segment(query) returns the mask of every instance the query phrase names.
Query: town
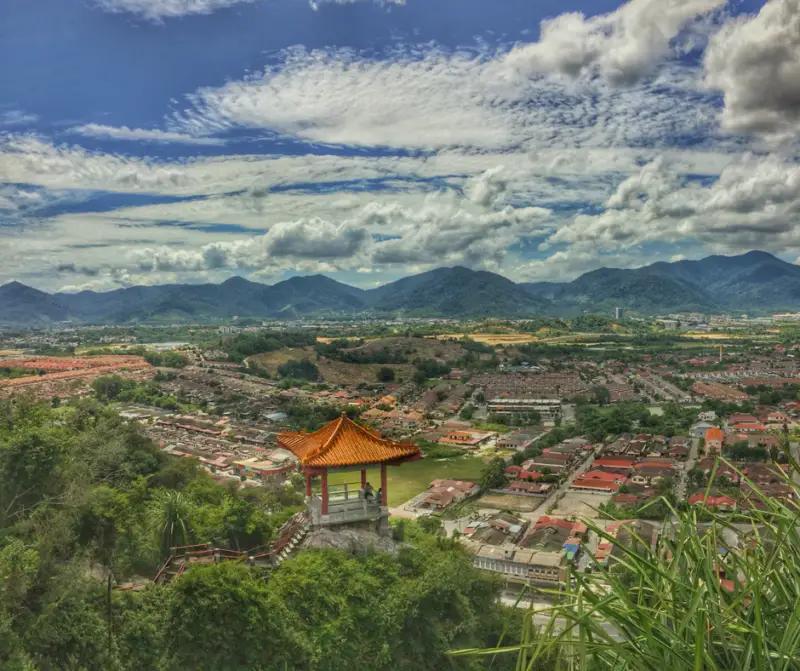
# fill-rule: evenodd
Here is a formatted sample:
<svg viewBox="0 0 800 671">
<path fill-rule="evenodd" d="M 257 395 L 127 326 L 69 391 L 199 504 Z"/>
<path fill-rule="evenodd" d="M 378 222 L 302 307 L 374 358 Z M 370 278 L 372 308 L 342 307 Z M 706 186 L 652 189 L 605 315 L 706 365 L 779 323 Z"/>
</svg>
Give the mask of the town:
<svg viewBox="0 0 800 671">
<path fill-rule="evenodd" d="M 309 506 L 286 523 L 266 557 L 273 566 L 309 543 L 309 530 L 375 522 L 378 535 L 413 519 L 445 536 L 456 538 L 472 555 L 475 567 L 501 576 L 511 594 L 521 586 L 559 591 L 576 572 L 606 571 L 626 544 L 642 538 L 655 545 L 681 510 L 695 509 L 700 524 L 710 510 L 730 514 L 769 507 L 769 499 L 788 501 L 795 495 L 785 473 L 800 441 L 800 374 L 794 323 L 754 326 L 748 334 L 719 321 L 713 329 L 676 331 L 657 320 L 627 321 L 618 309 L 614 319 L 596 318 L 591 332 L 563 329 L 563 324 L 492 321 L 415 320 L 146 328 L 105 327 L 6 332 L 0 342 L 0 398 L 41 400 L 54 406 L 89 397 L 110 405 L 172 458 L 194 460 L 218 482 L 242 488 L 274 487 L 294 481 Z M 328 444 L 375 444 L 364 450 L 381 458 L 330 455 L 337 467 L 323 471 L 303 461 L 309 450 L 295 445 L 323 433 Z M 179 570 L 165 566 L 154 579 L 161 583 Z M 376 509 L 365 505 L 368 492 L 380 489 Z M 203 547 L 200 558 L 231 549 Z M 406 463 L 399 466 L 394 450 L 413 456 Z M 189 557 L 178 557 L 182 571 L 191 563 Z M 750 542 L 745 530 L 732 543 Z"/>
</svg>

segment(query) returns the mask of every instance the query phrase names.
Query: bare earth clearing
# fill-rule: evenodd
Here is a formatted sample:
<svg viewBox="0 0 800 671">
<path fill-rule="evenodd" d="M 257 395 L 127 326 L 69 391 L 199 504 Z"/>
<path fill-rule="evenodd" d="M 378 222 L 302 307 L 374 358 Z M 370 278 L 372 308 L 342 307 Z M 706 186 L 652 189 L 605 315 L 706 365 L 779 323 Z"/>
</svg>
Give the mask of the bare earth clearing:
<svg viewBox="0 0 800 671">
<path fill-rule="evenodd" d="M 290 360 L 308 359 L 317 365 L 324 381 L 334 384 L 357 384 L 361 382 L 371 383 L 377 381 L 377 372 L 382 368 L 387 366 L 395 370 L 396 382 L 408 379 L 413 375 L 415 368 L 412 362 L 417 359 L 441 359 L 452 363 L 464 355 L 465 351 L 458 343 L 444 342 L 419 338 L 396 337 L 377 340 L 347 350 L 365 355 L 375 355 L 382 351 L 386 351 L 393 355 L 402 355 L 410 363 L 398 364 L 386 364 L 370 363 L 364 364 L 348 363 L 326 358 L 317 359 L 317 353 L 313 347 L 289 348 L 254 356 L 250 358 L 273 374 L 277 374 L 278 367 Z"/>
<path fill-rule="evenodd" d="M 482 508 L 488 508 L 502 510 L 509 510 L 521 512 L 532 512 L 542 503 L 542 499 L 533 497 L 501 494 L 487 494 L 478 500 L 478 506 Z"/>
<path fill-rule="evenodd" d="M 377 371 L 385 366 L 378 364 L 355 364 L 336 361 L 324 358 L 317 360 L 316 353 L 312 347 L 290 348 L 253 356 L 251 359 L 262 366 L 272 374 L 277 376 L 277 368 L 291 359 L 296 360 L 308 359 L 317 365 L 324 381 L 334 384 L 357 384 L 361 382 L 373 383 L 377 380 Z M 414 368 L 409 364 L 388 364 L 388 368 L 394 368 L 397 381 L 409 378 L 413 374 Z"/>
</svg>

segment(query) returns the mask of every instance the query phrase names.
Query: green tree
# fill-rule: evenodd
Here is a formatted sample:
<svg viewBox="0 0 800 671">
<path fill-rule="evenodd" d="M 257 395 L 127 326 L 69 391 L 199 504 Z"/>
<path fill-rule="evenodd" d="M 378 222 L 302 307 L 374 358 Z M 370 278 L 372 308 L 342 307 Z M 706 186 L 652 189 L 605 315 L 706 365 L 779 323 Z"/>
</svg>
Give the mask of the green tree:
<svg viewBox="0 0 800 671">
<path fill-rule="evenodd" d="M 483 472 L 481 480 L 481 489 L 485 491 L 496 488 L 503 488 L 507 483 L 508 479 L 505 472 L 506 464 L 502 458 L 496 457 L 487 465 Z"/>
<path fill-rule="evenodd" d="M 155 492 L 148 513 L 151 528 L 156 536 L 162 557 L 166 558 L 170 554 L 171 548 L 190 544 L 192 537 L 190 523 L 192 515 L 192 504 L 190 500 L 184 493 L 170 490 L 160 490 Z"/>
<path fill-rule="evenodd" d="M 377 380 L 380 382 L 386 383 L 394 381 L 395 377 L 395 371 L 392 367 L 384 366 L 377 371 L 376 376 Z"/>
<path fill-rule="evenodd" d="M 602 406 L 607 405 L 610 401 L 610 393 L 606 386 L 597 385 L 592 387 L 592 395 L 594 400 L 598 405 Z"/>
<path fill-rule="evenodd" d="M 235 563 L 222 563 L 215 566 L 194 568 L 175 583 L 164 624 L 169 634 L 169 647 L 166 653 L 168 669 L 231 670 L 278 671 L 285 668 L 301 669 L 308 652 L 303 639 L 296 634 L 300 624 L 269 584 L 256 571 Z"/>
<path fill-rule="evenodd" d="M 280 377 L 285 378 L 315 381 L 320 379 L 320 373 L 318 368 L 314 363 L 307 359 L 299 361 L 291 359 L 277 368 Z"/>
</svg>

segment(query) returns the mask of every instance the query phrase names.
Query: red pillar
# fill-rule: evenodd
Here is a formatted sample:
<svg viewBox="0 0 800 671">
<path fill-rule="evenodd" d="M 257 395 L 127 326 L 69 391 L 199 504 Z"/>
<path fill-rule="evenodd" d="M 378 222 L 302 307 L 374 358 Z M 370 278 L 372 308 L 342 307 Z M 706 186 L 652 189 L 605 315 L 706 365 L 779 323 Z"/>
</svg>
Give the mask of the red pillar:
<svg viewBox="0 0 800 671">
<path fill-rule="evenodd" d="M 385 463 L 381 463 L 381 490 L 382 496 L 381 505 L 387 505 L 387 468 Z"/>
<path fill-rule="evenodd" d="M 306 476 L 305 474 L 305 493 L 306 497 L 310 498 L 312 494 L 311 481 L 311 476 L 307 474 Z"/>
<path fill-rule="evenodd" d="M 328 512 L 328 491 L 327 470 L 323 470 L 321 478 L 321 485 L 322 507 L 322 514 L 327 516 Z"/>
<path fill-rule="evenodd" d="M 367 480 L 367 470 L 362 468 L 361 473 L 361 487 L 363 490 L 366 486 Z"/>
</svg>

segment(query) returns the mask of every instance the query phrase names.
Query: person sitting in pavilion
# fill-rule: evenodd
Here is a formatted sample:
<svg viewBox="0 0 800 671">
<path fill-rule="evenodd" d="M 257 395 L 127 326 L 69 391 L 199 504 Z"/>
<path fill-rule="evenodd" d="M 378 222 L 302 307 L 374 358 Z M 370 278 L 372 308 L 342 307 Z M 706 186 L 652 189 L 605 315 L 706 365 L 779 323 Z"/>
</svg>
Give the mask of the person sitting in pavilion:
<svg viewBox="0 0 800 671">
<path fill-rule="evenodd" d="M 366 501 L 370 501 L 374 500 L 375 494 L 373 487 L 371 483 L 367 482 L 364 488 L 364 494 Z"/>
</svg>

